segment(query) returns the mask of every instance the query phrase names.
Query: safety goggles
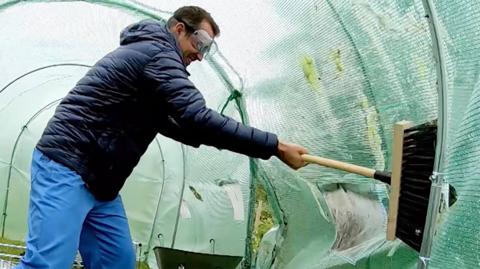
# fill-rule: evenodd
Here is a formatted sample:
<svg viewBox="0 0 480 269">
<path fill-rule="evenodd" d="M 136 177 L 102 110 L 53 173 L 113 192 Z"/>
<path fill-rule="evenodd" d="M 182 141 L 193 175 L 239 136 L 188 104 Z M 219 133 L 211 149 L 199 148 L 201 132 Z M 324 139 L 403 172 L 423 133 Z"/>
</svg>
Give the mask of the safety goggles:
<svg viewBox="0 0 480 269">
<path fill-rule="evenodd" d="M 187 29 L 193 33 L 191 36 L 194 42 L 195 47 L 204 58 L 208 55 L 212 55 L 216 52 L 217 48 L 216 43 L 205 30 L 201 29 L 196 29 L 187 23 L 183 20 L 175 17 L 176 20 L 184 24 Z"/>
<path fill-rule="evenodd" d="M 207 55 L 211 55 L 215 53 L 217 48 L 215 41 L 213 40 L 205 30 L 201 29 L 200 29 L 193 32 L 192 37 L 193 40 L 196 48 L 203 57 L 206 57 Z"/>
</svg>

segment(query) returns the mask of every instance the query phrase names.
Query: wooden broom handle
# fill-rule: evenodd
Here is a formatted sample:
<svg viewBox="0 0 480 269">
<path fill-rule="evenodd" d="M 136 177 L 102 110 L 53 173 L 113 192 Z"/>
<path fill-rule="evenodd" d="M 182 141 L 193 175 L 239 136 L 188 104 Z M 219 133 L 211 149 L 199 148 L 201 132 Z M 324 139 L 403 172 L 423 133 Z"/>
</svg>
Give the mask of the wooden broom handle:
<svg viewBox="0 0 480 269">
<path fill-rule="evenodd" d="M 371 178 L 375 178 L 374 177 L 376 170 L 368 168 L 347 163 L 326 158 L 304 154 L 301 157 L 305 162 L 317 164 L 322 166 L 336 169 L 360 175 Z"/>
</svg>

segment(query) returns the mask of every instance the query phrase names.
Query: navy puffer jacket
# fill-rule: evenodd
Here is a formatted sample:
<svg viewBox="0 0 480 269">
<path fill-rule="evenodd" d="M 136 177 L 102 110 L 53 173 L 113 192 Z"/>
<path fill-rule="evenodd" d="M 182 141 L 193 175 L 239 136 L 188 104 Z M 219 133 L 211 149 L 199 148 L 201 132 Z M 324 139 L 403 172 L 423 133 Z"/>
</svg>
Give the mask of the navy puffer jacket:
<svg viewBox="0 0 480 269">
<path fill-rule="evenodd" d="M 195 147 L 205 144 L 263 159 L 268 159 L 276 152 L 278 141 L 276 135 L 243 125 L 206 107 L 204 98 L 188 78 L 188 73 L 181 57 L 181 50 L 175 38 L 162 23 L 150 19 L 129 26 L 121 34 L 121 46 L 98 61 L 77 84 L 60 103 L 36 147 L 50 158 L 70 168 L 79 174 L 95 197 L 100 200 L 109 200 L 114 199 L 152 140 L 159 133 Z"/>
</svg>

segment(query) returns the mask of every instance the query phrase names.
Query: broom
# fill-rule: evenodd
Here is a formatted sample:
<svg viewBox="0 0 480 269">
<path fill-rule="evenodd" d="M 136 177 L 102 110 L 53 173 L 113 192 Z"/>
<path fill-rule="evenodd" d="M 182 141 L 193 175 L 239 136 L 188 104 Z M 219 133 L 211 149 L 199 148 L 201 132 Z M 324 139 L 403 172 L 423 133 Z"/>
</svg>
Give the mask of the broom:
<svg viewBox="0 0 480 269">
<path fill-rule="evenodd" d="M 306 163 L 312 163 L 376 179 L 391 185 L 390 192 L 389 207 L 387 227 L 387 240 L 393 240 L 397 237 L 416 250 L 420 250 L 428 207 L 431 182 L 430 177 L 433 171 L 437 126 L 436 121 L 430 122 L 416 126 L 406 120 L 394 124 L 392 172 L 376 170 L 343 162 L 306 154 L 301 156 Z"/>
</svg>

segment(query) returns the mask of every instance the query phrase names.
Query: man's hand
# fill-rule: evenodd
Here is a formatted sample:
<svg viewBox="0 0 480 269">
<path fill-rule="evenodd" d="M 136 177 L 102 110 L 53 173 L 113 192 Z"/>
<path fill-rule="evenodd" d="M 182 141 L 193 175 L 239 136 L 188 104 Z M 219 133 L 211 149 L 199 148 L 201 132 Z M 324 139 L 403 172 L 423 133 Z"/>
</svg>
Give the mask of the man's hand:
<svg viewBox="0 0 480 269">
<path fill-rule="evenodd" d="M 308 153 L 307 149 L 299 145 L 279 141 L 278 146 L 277 157 L 282 161 L 293 169 L 297 170 L 298 169 L 306 165 L 307 163 L 302 159 L 301 155 L 303 154 L 307 154 Z"/>
</svg>

